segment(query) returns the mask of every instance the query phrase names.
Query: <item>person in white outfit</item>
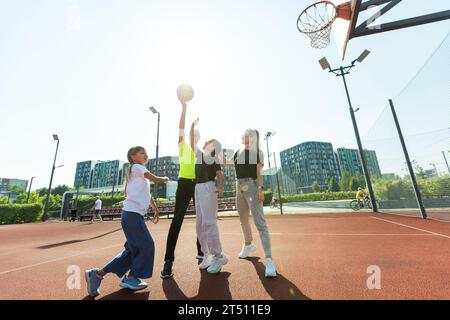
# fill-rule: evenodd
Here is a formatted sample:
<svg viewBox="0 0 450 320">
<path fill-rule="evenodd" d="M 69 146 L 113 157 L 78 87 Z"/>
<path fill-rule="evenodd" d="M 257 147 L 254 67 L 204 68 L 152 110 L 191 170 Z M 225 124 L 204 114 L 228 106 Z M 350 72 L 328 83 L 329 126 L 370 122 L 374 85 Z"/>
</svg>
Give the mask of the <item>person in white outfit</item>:
<svg viewBox="0 0 450 320">
<path fill-rule="evenodd" d="M 102 207 L 102 202 L 100 198 L 97 195 L 95 203 L 92 209 L 94 210 L 91 221 L 89 222 L 92 224 L 94 220 L 95 216 L 96 215 L 100 220 L 101 223 L 103 221 L 101 216 L 100 214 Z"/>
<path fill-rule="evenodd" d="M 196 179 L 195 194 L 196 226 L 197 236 L 204 254 L 204 258 L 199 267 L 201 269 L 207 269 L 208 273 L 216 274 L 220 272 L 223 266 L 227 264 L 228 258 L 224 255 L 220 239 L 217 216 L 218 212 L 218 197 L 223 197 L 224 178 L 221 169 L 220 161 L 222 152 L 222 146 L 217 140 L 213 139 L 206 142 L 203 148 L 203 152 L 197 148 L 194 138 L 195 127 L 198 122 L 198 118 L 191 126 L 191 146 L 195 153 L 196 157 L 195 173 Z"/>
</svg>

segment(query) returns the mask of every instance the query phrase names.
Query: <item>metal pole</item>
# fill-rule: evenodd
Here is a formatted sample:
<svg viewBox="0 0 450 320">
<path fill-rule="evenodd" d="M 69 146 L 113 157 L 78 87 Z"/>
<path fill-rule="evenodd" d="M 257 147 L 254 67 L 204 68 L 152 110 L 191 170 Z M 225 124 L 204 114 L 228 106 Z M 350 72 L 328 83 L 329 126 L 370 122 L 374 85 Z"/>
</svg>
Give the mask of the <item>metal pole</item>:
<svg viewBox="0 0 450 320">
<path fill-rule="evenodd" d="M 418 187 L 415 174 L 412 166 L 406 146 L 403 136 L 394 107 L 392 99 L 389 99 L 390 106 L 399 137 L 402 147 L 405 158 L 411 179 L 411 180 L 416 197 L 417 202 L 423 219 L 426 219 L 427 217 L 426 211 L 423 203 L 420 191 Z"/>
<path fill-rule="evenodd" d="M 342 76 L 346 93 L 347 98 L 349 105 L 349 109 L 358 146 L 359 153 L 363 171 L 368 189 L 372 207 L 373 212 L 378 212 L 378 211 L 372 186 L 369 173 L 366 165 L 366 161 L 357 125 L 355 116 L 354 114 L 355 112 L 352 106 L 347 86 L 343 67 L 341 65 L 340 70 L 341 71 L 340 76 Z"/>
<path fill-rule="evenodd" d="M 269 144 L 269 140 L 270 134 L 268 131 L 265 136 L 266 142 L 267 153 L 268 159 L 269 171 L 270 173 L 271 166 L 270 159 Z M 271 175 L 270 180 L 270 187 L 272 191 L 272 195 L 274 194 L 273 185 L 273 178 Z"/>
<path fill-rule="evenodd" d="M 28 204 L 31 191 L 31 189 L 34 177 L 32 177 L 31 180 L 28 192 L 27 197 L 26 203 Z"/>
<path fill-rule="evenodd" d="M 268 140 L 269 136 L 267 134 L 266 137 L 266 144 L 267 150 L 268 160 L 269 170 L 271 167 L 270 158 L 269 145 Z"/>
<path fill-rule="evenodd" d="M 114 175 L 112 188 L 111 199 L 113 199 L 114 195 L 114 188 L 116 183 L 117 177 L 117 175 L 118 167 L 117 170 L 113 169 L 115 170 Z"/>
<path fill-rule="evenodd" d="M 156 152 L 155 171 L 155 175 L 158 176 L 158 171 L 159 153 L 159 137 L 160 119 L 160 114 L 158 111 L 158 116 L 157 133 L 157 137 Z M 158 199 L 158 186 L 159 185 L 155 184 L 155 197 L 154 195 L 155 201 Z"/>
<path fill-rule="evenodd" d="M 274 157 L 274 161 L 276 173 L 276 178 L 278 191 L 278 195 L 280 206 L 280 214 L 283 215 L 283 210 L 281 194 L 280 187 L 279 179 L 278 174 L 276 159 L 276 155 L 277 154 L 273 153 Z"/>
<path fill-rule="evenodd" d="M 445 153 L 446 152 L 442 151 L 442 154 L 444 158 L 444 160 L 446 164 L 449 174 L 450 174 L 450 168 L 446 158 Z"/>
<path fill-rule="evenodd" d="M 47 216 L 48 211 L 49 199 L 50 198 L 52 182 L 54 173 L 56 160 L 58 151 L 59 143 L 60 140 L 58 138 L 57 143 L 56 150 L 53 164 L 52 169 L 50 181 L 48 191 L 46 200 L 45 205 L 44 213 L 42 219 L 42 221 L 46 221 L 48 217 Z"/>
</svg>

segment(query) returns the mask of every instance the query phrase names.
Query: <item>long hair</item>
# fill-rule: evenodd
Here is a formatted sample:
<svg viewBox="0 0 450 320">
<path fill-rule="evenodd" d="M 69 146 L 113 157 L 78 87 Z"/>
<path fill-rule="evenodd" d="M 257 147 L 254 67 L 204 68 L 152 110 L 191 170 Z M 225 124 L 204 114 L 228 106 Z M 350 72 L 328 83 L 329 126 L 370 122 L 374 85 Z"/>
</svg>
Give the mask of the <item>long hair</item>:
<svg viewBox="0 0 450 320">
<path fill-rule="evenodd" d="M 264 159 L 259 159 L 260 155 L 261 146 L 260 135 L 258 131 L 258 130 L 250 128 L 247 129 L 246 129 L 243 135 L 243 137 L 247 136 L 252 137 L 252 142 L 250 145 L 250 149 L 256 152 L 256 159 L 249 159 L 249 163 L 253 163 L 253 161 L 254 161 L 258 162 L 258 158 L 260 162 Z"/>
<path fill-rule="evenodd" d="M 207 144 L 208 144 L 212 143 L 214 148 L 213 149 L 211 153 L 211 157 L 213 161 L 211 161 L 212 164 L 214 161 L 219 164 L 222 164 L 223 162 L 223 150 L 222 145 L 219 141 L 215 139 L 212 139 L 207 142 Z"/>
<path fill-rule="evenodd" d="M 144 148 L 140 146 L 136 146 L 131 148 L 130 148 L 127 153 L 127 157 L 129 164 L 126 176 L 126 181 L 128 182 L 130 178 L 133 164 L 135 164 L 132 158 L 132 156 L 136 155 L 138 152 L 145 151 L 145 148 Z"/>
</svg>

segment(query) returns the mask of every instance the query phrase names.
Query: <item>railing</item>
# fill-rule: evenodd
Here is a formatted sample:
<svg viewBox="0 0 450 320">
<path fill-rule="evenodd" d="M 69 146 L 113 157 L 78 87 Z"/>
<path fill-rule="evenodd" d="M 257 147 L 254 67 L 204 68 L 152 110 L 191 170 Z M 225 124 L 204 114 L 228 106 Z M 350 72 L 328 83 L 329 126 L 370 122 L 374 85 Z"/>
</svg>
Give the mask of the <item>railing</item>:
<svg viewBox="0 0 450 320">
<path fill-rule="evenodd" d="M 122 206 L 110 206 L 108 207 L 103 207 L 100 214 L 103 218 L 107 218 L 112 219 L 120 217 L 122 210 Z M 230 211 L 236 211 L 236 203 L 235 199 L 228 199 L 220 200 L 219 198 L 218 209 L 219 212 Z M 175 203 L 158 203 L 157 206 L 159 210 L 161 216 L 165 215 L 169 216 L 174 213 L 175 209 Z M 81 221 L 85 219 L 91 219 L 95 211 L 91 209 L 90 210 L 84 211 L 80 214 L 79 219 Z M 192 201 L 191 201 L 186 212 L 188 214 L 195 214 L 195 206 Z M 148 215 L 152 216 L 154 211 L 149 208 L 148 212 L 147 210 Z"/>
</svg>

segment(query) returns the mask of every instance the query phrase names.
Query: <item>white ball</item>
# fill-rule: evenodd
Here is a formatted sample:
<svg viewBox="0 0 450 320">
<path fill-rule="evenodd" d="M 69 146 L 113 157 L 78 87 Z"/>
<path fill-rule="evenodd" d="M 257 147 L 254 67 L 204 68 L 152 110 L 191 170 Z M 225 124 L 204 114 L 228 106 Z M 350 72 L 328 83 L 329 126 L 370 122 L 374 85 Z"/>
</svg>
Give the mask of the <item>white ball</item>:
<svg viewBox="0 0 450 320">
<path fill-rule="evenodd" d="M 194 91 L 193 88 L 189 85 L 185 84 L 181 84 L 177 89 L 177 93 L 178 99 L 182 102 L 186 102 L 191 101 L 194 95 Z"/>
</svg>

